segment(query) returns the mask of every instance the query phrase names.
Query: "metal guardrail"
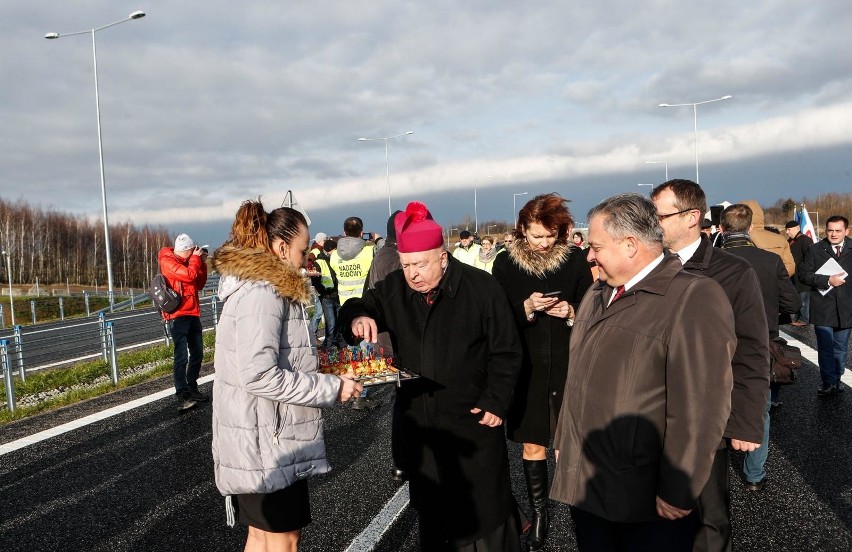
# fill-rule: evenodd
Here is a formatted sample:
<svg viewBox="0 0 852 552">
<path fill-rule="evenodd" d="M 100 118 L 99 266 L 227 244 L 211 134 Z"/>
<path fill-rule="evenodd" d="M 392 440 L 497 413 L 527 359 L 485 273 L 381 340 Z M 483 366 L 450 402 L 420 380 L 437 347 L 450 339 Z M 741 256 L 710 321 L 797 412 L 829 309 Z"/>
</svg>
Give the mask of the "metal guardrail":
<svg viewBox="0 0 852 552">
<path fill-rule="evenodd" d="M 116 356 L 118 352 L 159 343 L 170 344 L 168 326 L 155 308 L 144 308 L 125 313 L 100 312 L 97 319 L 80 319 L 29 326 L 15 326 L 11 332 L 4 335 L 0 331 L 0 367 L 3 371 L 8 408 L 14 411 L 14 374 L 22 381 L 26 380 L 27 374 L 38 370 L 53 369 L 100 357 L 110 364 L 113 383 L 117 383 L 119 378 Z M 220 304 L 216 295 L 201 299 L 201 323 L 206 332 L 215 330 Z"/>
<path fill-rule="evenodd" d="M 98 296 L 103 297 L 109 294 L 105 291 L 84 291 L 79 294 L 70 293 L 57 295 L 44 295 L 45 299 L 52 298 L 57 299 L 60 321 L 65 320 L 64 300 L 71 297 L 83 297 L 86 317 L 97 316 L 103 312 L 111 313 L 126 310 L 135 310 L 138 304 L 150 301 L 150 296 L 146 290 L 137 294 L 134 288 L 128 288 L 127 293 L 127 299 L 93 312 L 90 308 L 89 301 L 90 297 Z M 213 296 L 217 293 L 219 278 L 218 273 L 213 273 L 208 276 L 205 286 L 199 291 L 199 295 L 202 299 Z M 38 300 L 30 298 L 30 321 L 32 325 L 37 325 L 37 301 L 43 301 L 40 294 Z M 0 332 L 7 329 L 4 315 L 5 305 L 0 303 Z M 122 289 L 121 295 L 125 294 Z"/>
</svg>

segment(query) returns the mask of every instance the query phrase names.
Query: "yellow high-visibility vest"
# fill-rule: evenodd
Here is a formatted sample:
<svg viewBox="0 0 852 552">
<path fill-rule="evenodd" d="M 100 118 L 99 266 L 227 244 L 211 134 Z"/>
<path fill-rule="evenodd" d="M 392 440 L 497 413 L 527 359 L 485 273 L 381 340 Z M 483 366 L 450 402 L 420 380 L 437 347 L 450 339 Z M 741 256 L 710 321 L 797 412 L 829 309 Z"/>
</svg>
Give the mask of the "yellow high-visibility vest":
<svg viewBox="0 0 852 552">
<path fill-rule="evenodd" d="M 351 298 L 360 298 L 362 295 L 364 284 L 367 278 L 368 272 L 373 260 L 374 252 L 374 248 L 365 246 L 359 254 L 354 258 L 344 262 L 339 256 L 337 250 L 332 251 L 330 258 L 330 265 L 337 275 L 338 287 L 338 292 L 341 305 Z"/>
<path fill-rule="evenodd" d="M 334 282 L 331 271 L 328 261 L 324 258 L 317 258 L 316 261 L 317 266 L 320 268 L 321 276 L 321 285 L 327 289 L 334 289 Z"/>
</svg>

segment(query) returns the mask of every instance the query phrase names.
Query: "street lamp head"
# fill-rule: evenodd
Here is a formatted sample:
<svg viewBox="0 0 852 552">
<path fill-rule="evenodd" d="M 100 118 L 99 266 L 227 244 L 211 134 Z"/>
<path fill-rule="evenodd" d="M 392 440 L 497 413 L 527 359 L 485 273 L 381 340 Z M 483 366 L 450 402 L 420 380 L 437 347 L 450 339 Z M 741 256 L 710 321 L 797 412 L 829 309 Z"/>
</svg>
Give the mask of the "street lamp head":
<svg viewBox="0 0 852 552">
<path fill-rule="evenodd" d="M 129 16 L 130 19 L 137 19 L 142 18 L 146 16 L 146 13 L 142 11 L 133 11 Z"/>
<path fill-rule="evenodd" d="M 671 105 L 667 103 L 662 103 L 657 106 L 659 107 L 668 107 Z"/>
<path fill-rule="evenodd" d="M 359 140 L 357 141 L 366 141 L 369 139 L 362 137 L 357 139 Z"/>
<path fill-rule="evenodd" d="M 44 38 L 47 39 L 55 39 L 59 38 L 60 35 L 59 34 L 55 32 L 53 32 L 45 34 Z"/>
<path fill-rule="evenodd" d="M 726 95 L 719 99 L 723 100 L 726 100 L 732 98 L 732 95 Z"/>
<path fill-rule="evenodd" d="M 415 132 L 410 130 L 406 132 L 405 135 L 410 135 L 414 133 Z"/>
</svg>

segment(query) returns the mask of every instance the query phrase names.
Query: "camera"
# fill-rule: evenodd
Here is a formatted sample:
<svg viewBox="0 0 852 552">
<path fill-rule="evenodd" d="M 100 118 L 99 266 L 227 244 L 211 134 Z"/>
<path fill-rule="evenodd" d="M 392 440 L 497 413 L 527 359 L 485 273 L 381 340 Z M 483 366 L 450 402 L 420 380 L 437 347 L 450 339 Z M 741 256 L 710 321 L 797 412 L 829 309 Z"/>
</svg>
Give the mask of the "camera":
<svg viewBox="0 0 852 552">
<path fill-rule="evenodd" d="M 372 240 L 373 238 L 373 233 L 371 232 L 363 232 L 362 235 L 363 240 L 368 241 Z"/>
</svg>

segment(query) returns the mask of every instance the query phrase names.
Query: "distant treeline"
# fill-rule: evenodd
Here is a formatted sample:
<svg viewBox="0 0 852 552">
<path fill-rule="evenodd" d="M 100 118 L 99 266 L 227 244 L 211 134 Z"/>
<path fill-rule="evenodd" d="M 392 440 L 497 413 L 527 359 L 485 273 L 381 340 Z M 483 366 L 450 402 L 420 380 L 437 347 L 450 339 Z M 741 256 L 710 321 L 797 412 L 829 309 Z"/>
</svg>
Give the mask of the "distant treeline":
<svg viewBox="0 0 852 552">
<path fill-rule="evenodd" d="M 107 276 L 103 223 L 47 209 L 35 208 L 20 200 L 13 203 L 0 199 L 0 247 L 10 255 L 13 283 L 17 285 L 38 282 L 42 284 L 73 284 L 107 286 Z M 129 223 L 109 225 L 114 284 L 116 289 L 146 287 L 151 278 L 157 271 L 157 255 L 160 248 L 173 242 L 169 232 L 161 226 L 138 228 Z M 5 282 L 7 274 L 4 257 L 0 279 Z"/>
<path fill-rule="evenodd" d="M 830 216 L 841 215 L 852 221 L 852 192 L 822 194 L 813 199 L 806 197 L 796 200 L 792 198 L 778 199 L 772 207 L 765 208 L 765 224 L 773 224 L 781 226 L 793 218 L 793 207 L 800 209 L 803 202 L 815 227 L 820 236 L 824 235 L 825 222 Z"/>
</svg>

